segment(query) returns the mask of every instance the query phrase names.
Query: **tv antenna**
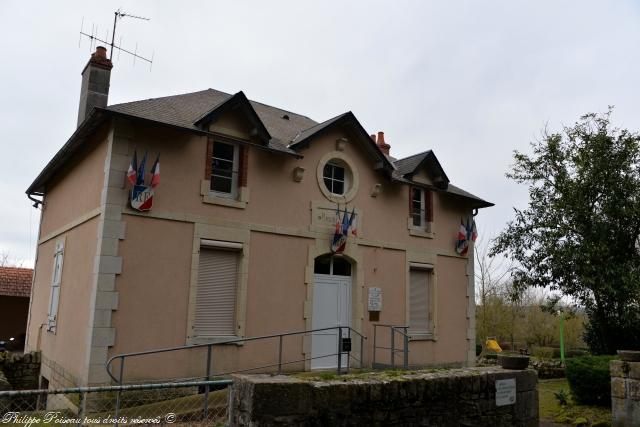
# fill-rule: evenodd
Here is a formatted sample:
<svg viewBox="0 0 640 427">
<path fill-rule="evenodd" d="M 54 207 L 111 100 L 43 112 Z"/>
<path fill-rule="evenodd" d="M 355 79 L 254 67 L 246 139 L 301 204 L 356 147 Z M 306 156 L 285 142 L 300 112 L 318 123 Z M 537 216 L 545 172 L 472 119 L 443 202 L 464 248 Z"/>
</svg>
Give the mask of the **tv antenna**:
<svg viewBox="0 0 640 427">
<path fill-rule="evenodd" d="M 147 21 L 151 20 L 148 18 L 131 14 L 118 9 L 114 14 L 113 31 L 111 35 L 111 42 L 108 41 L 109 35 L 108 30 L 105 39 L 98 38 L 98 28 L 96 25 L 92 25 L 91 34 L 84 32 L 84 17 L 82 21 L 80 33 L 80 41 L 84 35 L 90 39 L 90 50 L 92 50 L 96 41 L 101 42 L 109 46 L 110 46 L 110 52 L 109 59 L 112 60 L 114 51 L 114 48 L 118 50 L 118 58 L 121 51 L 132 56 L 134 65 L 136 60 L 137 59 L 148 62 L 151 70 L 154 56 L 153 52 L 150 59 L 142 56 L 137 53 L 137 43 L 134 51 L 127 50 L 122 47 L 122 36 L 120 37 L 120 41 L 116 46 L 115 39 L 117 24 L 119 20 L 126 17 L 136 19 Z"/>
</svg>

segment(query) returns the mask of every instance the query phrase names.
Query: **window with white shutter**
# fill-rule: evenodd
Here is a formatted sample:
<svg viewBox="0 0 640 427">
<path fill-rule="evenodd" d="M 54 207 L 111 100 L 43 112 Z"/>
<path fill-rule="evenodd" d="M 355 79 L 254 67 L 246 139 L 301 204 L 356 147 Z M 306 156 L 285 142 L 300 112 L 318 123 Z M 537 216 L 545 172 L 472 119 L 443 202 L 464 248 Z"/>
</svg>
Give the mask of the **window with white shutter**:
<svg viewBox="0 0 640 427">
<path fill-rule="evenodd" d="M 416 187 L 410 187 L 410 227 L 416 229 L 430 231 L 433 220 L 433 196 L 432 191 Z"/>
<path fill-rule="evenodd" d="M 199 338 L 232 336 L 236 336 L 236 294 L 238 278 L 239 251 L 213 249 L 202 247 L 200 251 L 194 325 L 194 335 Z"/>
<path fill-rule="evenodd" d="M 412 269 L 410 271 L 409 308 L 409 328 L 411 334 L 428 334 L 432 332 L 430 326 L 430 313 L 431 301 L 430 303 L 431 270 L 423 269 Z"/>
<path fill-rule="evenodd" d="M 57 320 L 60 294 L 60 288 L 62 275 L 64 248 L 64 243 L 60 241 L 56 243 L 53 261 L 53 268 L 51 285 L 50 300 L 47 323 L 47 331 L 55 332 L 57 324 Z"/>
</svg>

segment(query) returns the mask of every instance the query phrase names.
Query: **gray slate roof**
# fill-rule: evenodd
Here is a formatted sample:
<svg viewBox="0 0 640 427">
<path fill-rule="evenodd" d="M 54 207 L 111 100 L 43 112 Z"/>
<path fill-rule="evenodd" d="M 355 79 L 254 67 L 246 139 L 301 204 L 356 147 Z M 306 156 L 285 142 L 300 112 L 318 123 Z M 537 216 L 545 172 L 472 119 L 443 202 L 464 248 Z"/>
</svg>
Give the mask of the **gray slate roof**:
<svg viewBox="0 0 640 427">
<path fill-rule="evenodd" d="M 194 125 L 203 115 L 233 96 L 234 95 L 212 89 L 208 89 L 203 91 L 118 104 L 108 106 L 107 110 L 132 116 L 164 123 L 195 131 L 202 130 Z M 271 148 L 282 151 L 292 152 L 285 146 L 301 132 L 318 124 L 308 117 L 285 110 L 254 101 L 250 101 L 252 106 L 272 137 L 277 141 L 270 141 Z M 289 119 L 283 119 L 285 115 Z"/>
<path fill-rule="evenodd" d="M 394 164 L 399 175 L 403 176 L 414 171 L 417 166 L 433 151 L 428 149 L 427 151 L 420 153 L 401 159 L 395 160 Z"/>
<path fill-rule="evenodd" d="M 195 124 L 201 117 L 232 97 L 234 95 L 212 89 L 202 91 L 111 105 L 105 108 L 96 108 L 45 167 L 27 190 L 27 194 L 38 194 L 43 191 L 47 182 L 74 154 L 81 146 L 86 137 L 91 134 L 109 113 L 134 117 L 197 132 L 203 132 Z M 269 142 L 269 148 L 290 154 L 299 155 L 295 150 L 296 143 L 303 141 L 347 116 L 352 116 L 360 129 L 361 127 L 351 112 L 344 113 L 323 122 L 319 123 L 306 116 L 258 102 L 249 100 L 256 113 L 273 139 Z M 413 181 L 404 177 L 416 168 L 433 151 L 429 150 L 406 158 L 397 160 L 386 156 L 394 168 L 391 179 L 411 185 Z M 492 204 L 450 184 L 444 192 L 471 200 L 474 207 L 486 207 Z M 373 142 L 374 150 L 379 151 Z"/>
<path fill-rule="evenodd" d="M 294 137 L 289 145 L 291 147 L 300 141 L 304 140 L 310 136 L 330 126 L 337 121 L 350 114 L 347 112 L 334 117 L 320 123 L 317 123 L 311 127 L 303 130 Z"/>
</svg>

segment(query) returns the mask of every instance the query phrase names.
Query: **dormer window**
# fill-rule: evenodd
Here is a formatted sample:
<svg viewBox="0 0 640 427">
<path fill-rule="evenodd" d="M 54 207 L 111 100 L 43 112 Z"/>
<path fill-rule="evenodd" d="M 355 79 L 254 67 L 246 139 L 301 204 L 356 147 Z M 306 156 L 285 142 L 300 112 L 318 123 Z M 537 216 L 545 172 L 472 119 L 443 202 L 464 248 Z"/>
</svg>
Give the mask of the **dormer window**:
<svg viewBox="0 0 640 427">
<path fill-rule="evenodd" d="M 323 171 L 324 184 L 330 193 L 336 195 L 344 195 L 349 189 L 349 171 L 345 165 L 337 160 L 335 159 L 325 164 Z"/>
<path fill-rule="evenodd" d="M 412 223 L 415 227 L 424 227 L 426 223 L 425 208 L 425 191 L 421 189 L 413 187 L 412 190 L 411 211 Z"/>
<path fill-rule="evenodd" d="M 244 209 L 249 201 L 248 184 L 249 147 L 228 139 L 209 137 L 207 141 L 207 147 L 204 178 L 201 182 L 200 193 L 203 197 L 202 202 L 235 208 Z"/>
<path fill-rule="evenodd" d="M 219 195 L 236 198 L 238 185 L 239 147 L 234 144 L 223 143 L 216 141 L 213 145 L 213 150 L 211 168 L 211 190 Z"/>
<path fill-rule="evenodd" d="M 431 234 L 431 224 L 433 220 L 432 192 L 427 189 L 416 187 L 411 187 L 410 192 L 410 211 L 409 226 L 410 234 L 420 236 L 429 237 L 428 235 L 424 235 L 424 233 Z"/>
</svg>

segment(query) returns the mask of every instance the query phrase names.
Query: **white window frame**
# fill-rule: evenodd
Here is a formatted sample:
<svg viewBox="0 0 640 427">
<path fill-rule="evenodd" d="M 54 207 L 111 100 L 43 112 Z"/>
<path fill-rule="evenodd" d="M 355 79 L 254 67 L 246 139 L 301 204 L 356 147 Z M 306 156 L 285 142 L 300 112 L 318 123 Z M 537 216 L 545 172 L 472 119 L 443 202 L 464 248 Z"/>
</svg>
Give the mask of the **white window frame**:
<svg viewBox="0 0 640 427">
<path fill-rule="evenodd" d="M 47 331 L 55 333 L 57 328 L 57 323 L 59 308 L 64 257 L 64 241 L 58 241 L 56 244 L 53 259 L 53 264 L 50 293 L 49 307 L 47 317 Z"/>
<path fill-rule="evenodd" d="M 217 159 L 212 152 L 211 163 L 210 188 L 210 192 L 218 197 L 231 198 L 235 199 L 238 195 L 238 186 L 239 164 L 239 145 L 221 141 L 214 141 L 213 146 L 214 152 L 216 145 L 224 144 L 233 147 L 233 159 L 231 181 L 231 192 L 227 193 L 227 192 L 216 191 L 212 189 L 215 177 L 213 165 L 214 159 Z M 228 159 L 217 158 L 221 161 L 228 161 Z M 219 176 L 222 178 L 227 179 L 227 177 Z"/>
<path fill-rule="evenodd" d="M 407 310 L 407 325 L 409 325 L 409 333 L 412 339 L 430 339 L 434 338 L 435 330 L 435 317 L 434 313 L 435 307 L 435 293 L 434 289 L 435 283 L 434 270 L 432 265 L 428 264 L 410 263 L 408 279 L 408 296 L 407 301 L 408 305 Z M 427 282 L 427 287 L 426 291 L 427 299 L 426 306 L 427 314 L 426 312 L 427 323 L 425 329 L 417 328 L 412 328 L 411 321 L 412 316 L 411 307 L 411 292 L 412 288 L 411 281 L 412 272 L 426 272 Z"/>
<path fill-rule="evenodd" d="M 348 166 L 339 164 L 336 161 L 332 160 L 327 162 L 323 168 L 323 173 L 322 176 L 325 187 L 329 192 L 331 194 L 335 196 L 344 196 L 348 193 L 350 189 L 349 170 Z M 343 193 L 336 193 L 332 191 L 334 186 L 334 182 L 342 182 L 343 186 Z M 343 180 L 334 177 L 335 173 L 335 168 L 341 168 L 343 171 Z M 331 176 L 325 176 L 324 171 L 324 167 L 328 166 L 332 167 L 331 171 Z M 331 180 L 332 184 L 332 188 L 326 187 L 325 179 Z"/>
<path fill-rule="evenodd" d="M 433 225 L 433 212 L 429 212 L 429 209 L 433 209 L 433 205 L 427 197 L 433 198 L 433 194 L 430 190 L 416 186 L 410 186 L 410 208 L 409 215 L 407 220 L 409 233 L 412 236 L 430 238 L 435 237 L 432 231 Z M 414 212 L 414 202 L 419 200 L 413 197 L 416 190 L 420 195 L 420 225 L 414 225 L 414 218 L 418 217 Z"/>
<path fill-rule="evenodd" d="M 411 199 L 412 203 L 411 208 L 411 224 L 416 228 L 424 229 L 427 227 L 426 214 L 426 192 L 424 189 L 417 187 L 412 187 L 411 192 Z M 417 216 L 414 212 L 414 202 L 418 201 L 414 196 L 415 191 L 418 191 L 420 195 L 420 225 L 415 225 L 414 220 Z"/>
</svg>

